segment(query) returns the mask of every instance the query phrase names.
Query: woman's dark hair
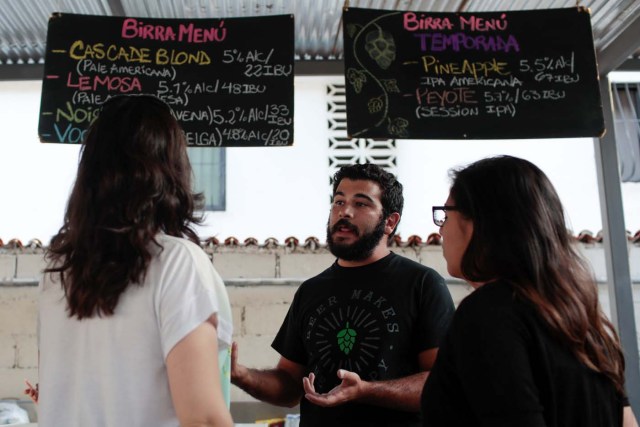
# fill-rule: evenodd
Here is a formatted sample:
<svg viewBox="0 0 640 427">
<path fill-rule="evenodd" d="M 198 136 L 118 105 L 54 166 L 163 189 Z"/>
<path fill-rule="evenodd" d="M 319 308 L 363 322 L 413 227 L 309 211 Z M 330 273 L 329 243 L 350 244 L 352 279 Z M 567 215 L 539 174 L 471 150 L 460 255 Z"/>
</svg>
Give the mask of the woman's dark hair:
<svg viewBox="0 0 640 427">
<path fill-rule="evenodd" d="M 368 163 L 364 164 L 355 164 L 344 166 L 335 173 L 333 177 L 333 194 L 334 196 L 340 183 L 343 179 L 372 181 L 378 184 L 381 190 L 381 201 L 383 212 L 383 218 L 388 218 L 392 213 L 396 212 L 402 215 L 404 201 L 402 184 L 398 181 L 394 175 L 375 164 Z M 396 233 L 399 221 L 389 237 L 390 238 Z"/>
<path fill-rule="evenodd" d="M 120 296 L 130 284 L 141 284 L 153 255 L 154 245 L 161 249 L 154 236 L 161 231 L 171 236 L 186 237 L 196 243 L 200 241 L 191 226 L 202 221 L 193 214 L 203 196 L 192 193 L 191 184 L 192 171 L 187 155 L 183 131 L 166 104 L 153 96 L 114 96 L 104 104 L 97 118 L 88 129 L 83 146 L 76 180 L 68 202 L 63 225 L 51 241 L 47 254 L 50 264 L 45 273 L 58 273 L 67 299 L 69 317 L 85 318 L 113 314 Z"/>
<path fill-rule="evenodd" d="M 624 385 L 624 359 L 619 340 L 613 326 L 600 309 L 596 283 L 586 262 L 578 255 L 566 226 L 562 204 L 552 184 L 540 169 L 526 160 L 508 156 L 502 156 L 481 160 L 452 173 L 453 181 L 451 196 L 460 213 L 473 221 L 473 234 L 461 262 L 461 271 L 466 279 L 475 282 L 486 282 L 499 278 L 511 284 L 516 293 L 532 304 L 552 331 L 584 365 L 607 376 L 621 393 Z"/>
</svg>

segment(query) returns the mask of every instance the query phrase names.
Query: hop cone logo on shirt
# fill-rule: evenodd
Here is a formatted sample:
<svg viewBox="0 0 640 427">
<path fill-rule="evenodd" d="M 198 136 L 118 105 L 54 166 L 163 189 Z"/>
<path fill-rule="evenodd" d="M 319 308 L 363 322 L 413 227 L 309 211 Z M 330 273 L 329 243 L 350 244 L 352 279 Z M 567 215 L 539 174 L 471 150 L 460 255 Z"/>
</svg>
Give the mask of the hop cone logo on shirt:
<svg viewBox="0 0 640 427">
<path fill-rule="evenodd" d="M 349 324 L 347 321 L 346 327 L 337 333 L 338 344 L 341 351 L 343 351 L 347 356 L 353 348 L 355 342 L 355 338 L 357 334 L 354 329 L 349 328 Z"/>
</svg>

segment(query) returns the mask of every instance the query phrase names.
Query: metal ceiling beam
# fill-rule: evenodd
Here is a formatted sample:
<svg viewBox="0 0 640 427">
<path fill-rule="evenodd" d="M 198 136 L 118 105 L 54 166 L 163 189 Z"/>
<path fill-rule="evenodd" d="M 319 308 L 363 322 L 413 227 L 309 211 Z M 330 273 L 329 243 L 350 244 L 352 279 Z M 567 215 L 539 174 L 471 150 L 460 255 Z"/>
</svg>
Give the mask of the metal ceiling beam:
<svg viewBox="0 0 640 427">
<path fill-rule="evenodd" d="M 633 71 L 637 72 L 640 71 L 640 58 L 631 58 L 626 60 L 620 65 L 620 66 L 615 69 L 615 71 Z"/>
<path fill-rule="evenodd" d="M 603 238 L 610 305 L 611 318 L 618 332 L 622 345 L 626 364 L 625 375 L 625 383 L 629 399 L 635 413 L 640 415 L 640 364 L 636 331 L 628 246 L 624 217 L 617 148 L 615 135 L 611 84 L 607 76 L 600 79 L 600 88 L 603 101 L 603 113 L 607 130 L 603 138 L 594 138 L 597 176 L 599 184 L 600 204 L 603 227 Z"/>
<path fill-rule="evenodd" d="M 344 62 L 341 60 L 299 60 L 295 62 L 295 75 L 313 75 L 317 76 L 326 75 L 344 75 Z"/>
<path fill-rule="evenodd" d="M 623 32 L 618 35 L 611 43 L 597 54 L 599 71 L 601 76 L 605 76 L 610 72 L 615 70 L 619 67 L 637 51 L 640 38 L 640 15 L 638 15 Z"/>
<path fill-rule="evenodd" d="M 0 81 L 30 80 L 42 80 L 44 70 L 44 66 L 40 64 L 26 64 L 8 65 L 4 64 L 0 66 Z"/>
<path fill-rule="evenodd" d="M 107 0 L 107 4 L 108 4 L 111 10 L 112 15 L 115 16 L 126 16 L 124 7 L 123 6 L 121 0 Z"/>
</svg>

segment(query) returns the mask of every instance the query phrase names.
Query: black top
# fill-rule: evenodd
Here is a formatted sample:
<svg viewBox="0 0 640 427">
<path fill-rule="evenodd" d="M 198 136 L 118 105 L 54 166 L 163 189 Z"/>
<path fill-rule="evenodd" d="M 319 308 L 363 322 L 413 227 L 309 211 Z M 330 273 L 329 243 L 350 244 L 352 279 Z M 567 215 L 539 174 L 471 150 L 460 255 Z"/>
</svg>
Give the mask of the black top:
<svg viewBox="0 0 640 427">
<path fill-rule="evenodd" d="M 617 394 L 614 385 L 608 378 L 591 370 L 579 362 L 567 348 L 552 336 L 548 328 L 531 305 L 517 296 L 509 284 L 501 281 L 485 285 L 473 292 L 459 306 L 449 331 L 440 348 L 438 358 L 424 389 L 422 399 L 424 426 L 510 426 L 526 427 L 533 426 L 562 427 L 618 427 L 622 425 L 623 398 Z"/>
<path fill-rule="evenodd" d="M 316 376 L 315 385 L 317 391 L 323 393 L 329 391 L 339 383 L 336 373 L 340 367 L 357 373 L 365 381 L 395 379 L 419 372 L 418 353 L 437 347 L 453 316 L 454 308 L 451 297 L 441 276 L 431 268 L 392 253 L 377 262 L 362 267 L 344 268 L 335 263 L 319 275 L 304 282 L 298 290 L 283 324 L 272 345 L 283 357 L 305 366 L 308 372 L 314 372 Z M 367 405 L 351 403 L 332 408 L 321 408 L 302 398 L 301 407 L 301 426 L 409 426 L 420 425 L 420 414 Z"/>
</svg>

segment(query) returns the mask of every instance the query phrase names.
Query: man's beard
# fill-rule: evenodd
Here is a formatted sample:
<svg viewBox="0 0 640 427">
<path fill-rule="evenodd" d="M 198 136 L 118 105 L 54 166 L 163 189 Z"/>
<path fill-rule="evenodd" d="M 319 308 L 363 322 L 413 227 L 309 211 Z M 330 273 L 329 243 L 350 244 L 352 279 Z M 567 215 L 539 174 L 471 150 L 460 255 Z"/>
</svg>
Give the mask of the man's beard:
<svg viewBox="0 0 640 427">
<path fill-rule="evenodd" d="M 359 261 L 368 258 L 372 253 L 384 235 L 385 223 L 385 219 L 381 216 L 380 220 L 371 232 L 366 232 L 360 235 L 358 230 L 355 226 L 345 219 L 339 220 L 333 227 L 327 226 L 327 241 L 328 247 L 332 254 L 338 258 L 348 261 Z M 332 235 L 339 227 L 347 227 L 359 237 L 354 243 L 348 244 L 342 244 L 334 241 Z"/>
</svg>

